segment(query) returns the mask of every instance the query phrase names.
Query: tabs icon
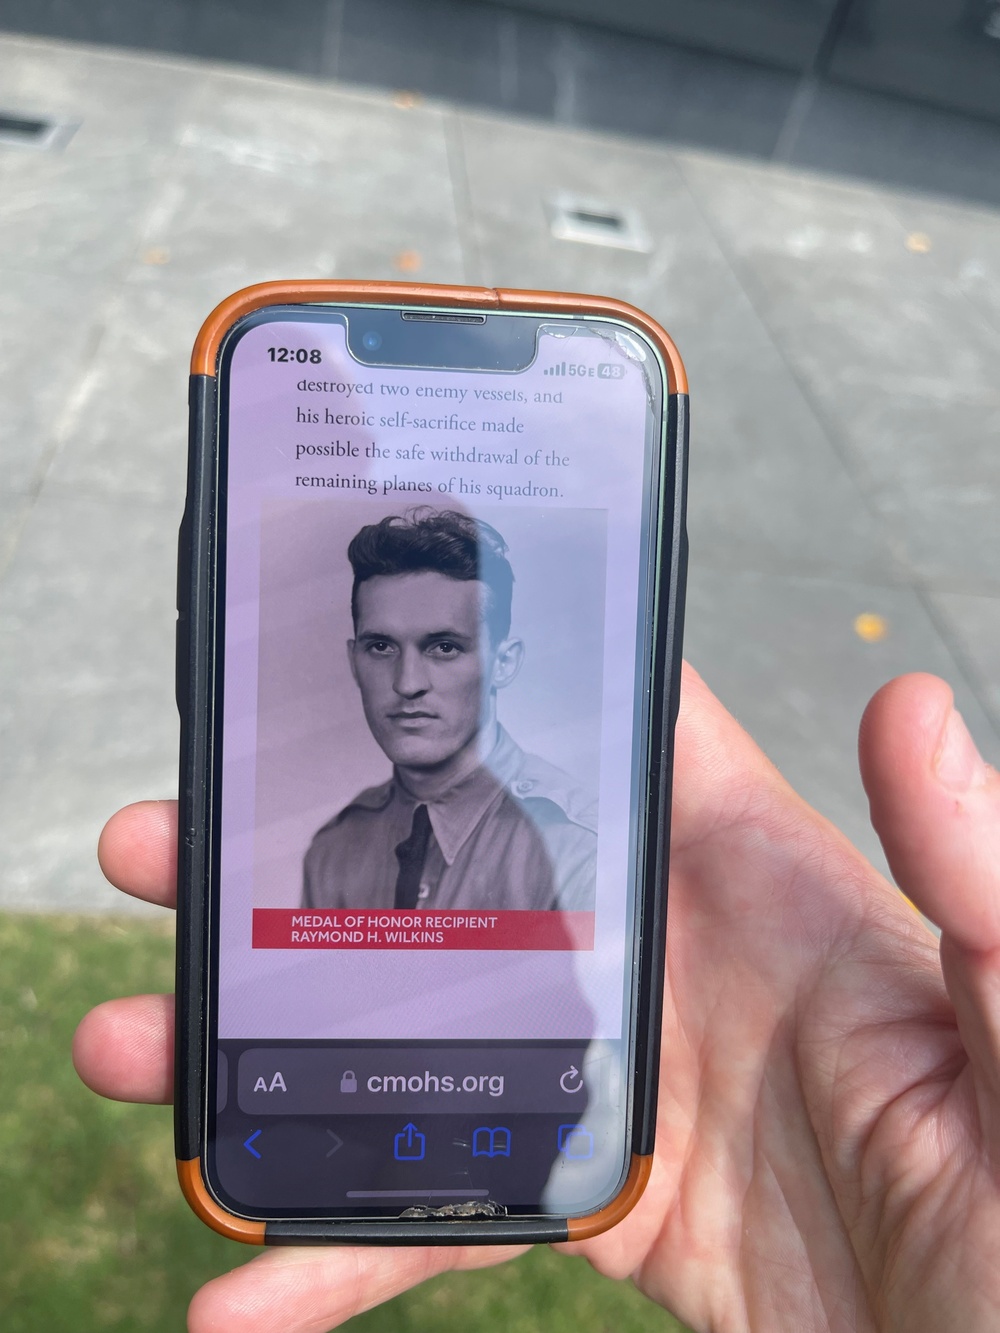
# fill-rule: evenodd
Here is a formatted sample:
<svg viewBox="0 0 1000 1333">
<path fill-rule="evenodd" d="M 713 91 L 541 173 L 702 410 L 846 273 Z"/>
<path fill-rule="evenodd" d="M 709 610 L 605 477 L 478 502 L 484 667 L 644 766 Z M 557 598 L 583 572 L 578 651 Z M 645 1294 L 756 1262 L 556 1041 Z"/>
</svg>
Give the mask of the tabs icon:
<svg viewBox="0 0 1000 1333">
<path fill-rule="evenodd" d="M 566 1159 L 574 1161 L 581 1161 L 590 1160 L 594 1154 L 594 1135 L 582 1124 L 565 1124 L 558 1127 L 557 1144 L 559 1152 L 563 1154 Z"/>
</svg>

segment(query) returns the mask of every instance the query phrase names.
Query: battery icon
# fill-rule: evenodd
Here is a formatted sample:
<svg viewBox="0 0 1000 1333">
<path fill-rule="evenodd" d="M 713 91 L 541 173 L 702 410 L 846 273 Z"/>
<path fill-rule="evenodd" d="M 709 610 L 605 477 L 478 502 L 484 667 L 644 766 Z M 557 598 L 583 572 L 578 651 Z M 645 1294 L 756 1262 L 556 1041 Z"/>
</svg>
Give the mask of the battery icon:
<svg viewBox="0 0 1000 1333">
<path fill-rule="evenodd" d="M 607 379 L 620 379 L 624 377 L 625 373 L 625 367 L 619 363 L 600 363 L 597 368 L 598 378 Z"/>
</svg>

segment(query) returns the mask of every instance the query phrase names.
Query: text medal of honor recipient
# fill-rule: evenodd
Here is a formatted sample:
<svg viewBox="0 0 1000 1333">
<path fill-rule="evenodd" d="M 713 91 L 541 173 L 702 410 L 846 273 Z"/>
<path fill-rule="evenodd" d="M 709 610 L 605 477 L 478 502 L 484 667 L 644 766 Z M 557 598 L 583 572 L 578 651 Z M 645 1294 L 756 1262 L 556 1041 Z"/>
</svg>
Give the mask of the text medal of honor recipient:
<svg viewBox="0 0 1000 1333">
<path fill-rule="evenodd" d="M 304 859 L 304 906 L 315 908 L 548 910 L 593 911 L 596 873 L 596 803 L 568 775 L 543 759 L 523 751 L 497 720 L 497 694 L 516 680 L 524 655 L 523 641 L 510 635 L 514 577 L 504 540 L 494 528 L 461 512 L 424 509 L 388 516 L 359 530 L 346 552 L 353 571 L 352 610 L 354 636 L 347 644 L 348 660 L 371 734 L 393 766 L 389 780 L 361 792 L 316 833 Z"/>
</svg>

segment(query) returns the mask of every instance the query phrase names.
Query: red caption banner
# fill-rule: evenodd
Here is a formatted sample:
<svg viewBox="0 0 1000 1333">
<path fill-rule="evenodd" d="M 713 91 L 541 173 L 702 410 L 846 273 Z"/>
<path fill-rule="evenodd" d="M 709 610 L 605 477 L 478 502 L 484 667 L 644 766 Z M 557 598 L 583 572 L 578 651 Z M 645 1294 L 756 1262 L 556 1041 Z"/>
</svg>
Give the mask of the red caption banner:
<svg viewBox="0 0 1000 1333">
<path fill-rule="evenodd" d="M 258 908 L 253 910 L 253 947 L 264 949 L 377 949 L 498 950 L 592 950 L 594 946 L 594 912 L 523 911 L 482 912 L 461 910 L 447 911 L 282 909 Z"/>
</svg>

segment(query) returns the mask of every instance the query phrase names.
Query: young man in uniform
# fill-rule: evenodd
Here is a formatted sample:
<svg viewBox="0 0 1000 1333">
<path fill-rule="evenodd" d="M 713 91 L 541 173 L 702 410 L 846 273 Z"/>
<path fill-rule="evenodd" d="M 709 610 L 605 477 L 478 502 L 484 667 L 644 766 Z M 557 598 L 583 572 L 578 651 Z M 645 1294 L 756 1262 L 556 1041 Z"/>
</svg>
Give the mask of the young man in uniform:
<svg viewBox="0 0 1000 1333">
<path fill-rule="evenodd" d="M 595 804 L 568 775 L 542 759 L 524 752 L 497 721 L 497 695 L 519 674 L 524 644 L 510 635 L 513 577 L 505 542 L 495 529 L 460 512 L 423 510 L 363 527 L 351 542 L 353 639 L 348 642 L 348 661 L 372 735 L 394 767 L 388 781 L 361 792 L 316 834 L 304 860 L 304 906 L 319 908 L 593 910 L 597 835 Z"/>
</svg>

